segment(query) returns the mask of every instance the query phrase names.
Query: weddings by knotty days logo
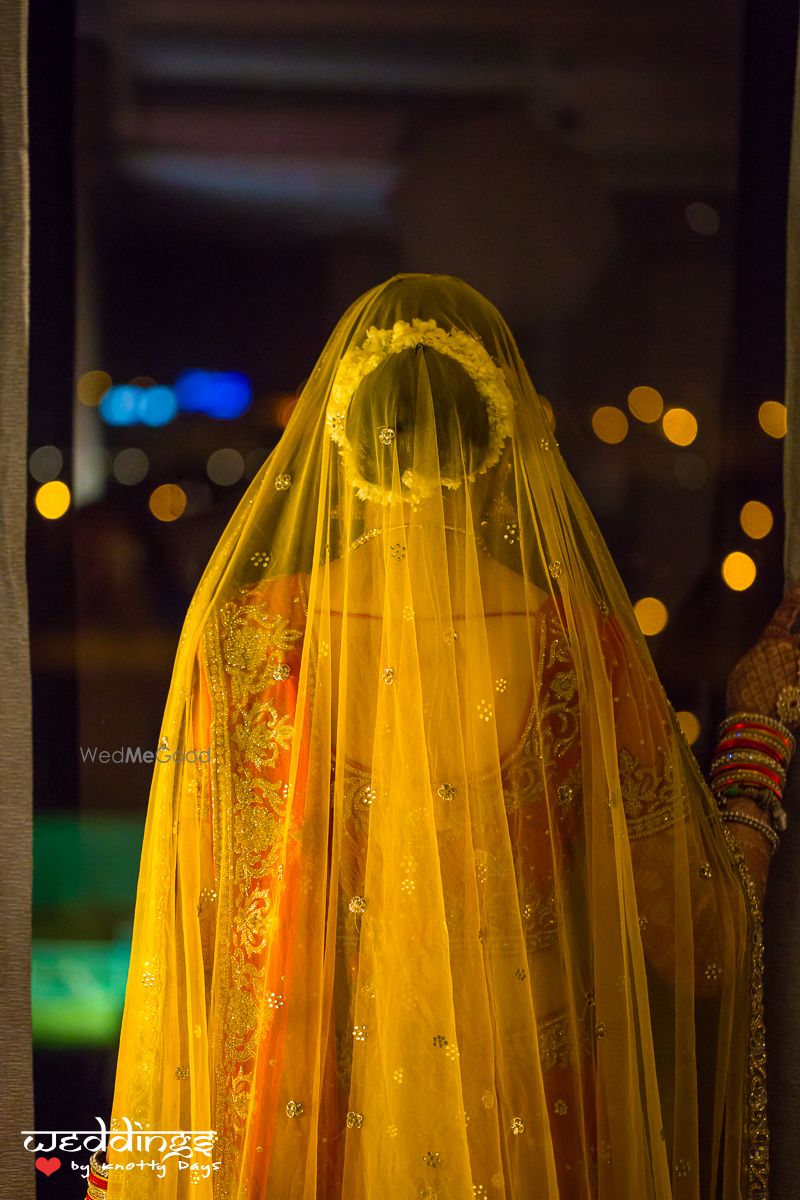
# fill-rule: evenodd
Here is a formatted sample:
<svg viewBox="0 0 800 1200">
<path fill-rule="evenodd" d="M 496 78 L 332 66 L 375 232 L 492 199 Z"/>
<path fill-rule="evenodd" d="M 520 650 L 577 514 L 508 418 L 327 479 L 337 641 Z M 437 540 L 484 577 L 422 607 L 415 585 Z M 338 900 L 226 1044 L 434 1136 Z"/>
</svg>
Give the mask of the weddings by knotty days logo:
<svg viewBox="0 0 800 1200">
<path fill-rule="evenodd" d="M 24 1148 L 36 1154 L 34 1164 L 37 1171 L 49 1178 L 65 1166 L 62 1156 L 110 1151 L 125 1158 L 121 1161 L 109 1161 L 107 1170 L 150 1170 L 160 1178 L 165 1178 L 168 1169 L 188 1170 L 193 1178 L 205 1178 L 220 1168 L 220 1162 L 212 1160 L 213 1147 L 217 1137 L 216 1131 L 153 1130 L 127 1118 L 114 1119 L 110 1132 L 101 1117 L 96 1117 L 99 1130 L 19 1131 L 25 1140 Z M 69 1169 L 79 1172 L 88 1179 L 89 1163 L 69 1160 Z"/>
</svg>

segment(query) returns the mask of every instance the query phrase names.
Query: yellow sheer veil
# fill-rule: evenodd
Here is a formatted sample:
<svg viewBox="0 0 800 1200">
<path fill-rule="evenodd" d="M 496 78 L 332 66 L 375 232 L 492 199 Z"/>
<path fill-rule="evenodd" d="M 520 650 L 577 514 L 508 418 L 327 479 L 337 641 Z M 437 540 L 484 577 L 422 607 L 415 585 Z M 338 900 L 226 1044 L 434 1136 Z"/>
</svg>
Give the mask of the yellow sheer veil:
<svg viewBox="0 0 800 1200">
<path fill-rule="evenodd" d="M 451 276 L 399 275 L 351 304 L 330 336 L 278 444 L 243 497 L 198 586 L 180 640 L 149 802 L 111 1128 L 217 1131 L 213 1156 L 168 1160 L 164 1179 L 136 1164 L 144 1155 L 111 1143 L 109 1196 L 371 1200 L 375 1197 L 636 1198 L 765 1197 L 767 1168 L 759 908 L 743 859 L 723 826 L 666 698 L 601 535 L 560 455 L 548 418 L 504 319 L 484 297 Z"/>
</svg>

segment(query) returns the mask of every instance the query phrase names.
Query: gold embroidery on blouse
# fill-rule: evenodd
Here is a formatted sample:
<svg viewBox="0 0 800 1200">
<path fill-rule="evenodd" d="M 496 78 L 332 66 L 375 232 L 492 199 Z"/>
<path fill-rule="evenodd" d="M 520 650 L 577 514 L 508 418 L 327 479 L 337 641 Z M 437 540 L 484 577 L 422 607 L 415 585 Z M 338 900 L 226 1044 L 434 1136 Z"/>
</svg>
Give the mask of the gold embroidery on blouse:
<svg viewBox="0 0 800 1200">
<path fill-rule="evenodd" d="M 659 833 L 675 822 L 675 801 L 672 763 L 663 747 L 659 747 L 660 765 L 644 765 L 638 756 L 623 747 L 619 749 L 618 762 L 623 805 L 628 825 L 629 837 L 634 838 Z"/>
<path fill-rule="evenodd" d="M 561 758 L 571 750 L 579 734 L 579 719 L 577 682 L 572 657 L 560 624 L 557 617 L 542 618 L 540 629 L 540 638 L 546 650 L 546 661 L 548 669 L 557 664 L 568 667 L 553 674 L 541 697 L 540 726 L 542 733 L 542 750 L 546 760 L 550 757 Z M 541 673 L 538 680 L 540 688 L 544 685 Z"/>
<path fill-rule="evenodd" d="M 582 765 L 579 760 L 563 777 L 555 792 L 555 806 L 558 817 L 562 820 L 569 818 L 580 806 L 582 790 Z"/>
<path fill-rule="evenodd" d="M 528 952 L 544 949 L 558 939 L 559 932 L 556 911 L 556 901 L 555 890 L 550 879 L 548 888 L 539 888 L 527 883 L 523 884 L 519 892 L 525 932 L 525 942 Z"/>
<path fill-rule="evenodd" d="M 355 765 L 345 760 L 339 768 L 343 773 L 343 784 L 342 789 L 344 813 L 344 820 L 351 836 L 365 837 L 368 827 L 371 807 L 377 798 L 377 791 L 373 785 L 371 775 Z M 331 780 L 331 794 L 333 799 L 335 784 L 335 773 Z"/>
<path fill-rule="evenodd" d="M 505 763 L 502 775 L 506 810 L 510 814 L 520 807 L 541 799 L 544 793 L 544 782 L 540 744 L 540 733 L 537 723 L 535 705 L 518 752 Z"/>
<path fill-rule="evenodd" d="M 291 650 L 302 633 L 298 630 L 290 629 L 286 618 L 271 611 L 265 602 L 244 602 L 249 590 L 242 588 L 242 598 L 227 603 L 220 614 L 220 647 L 225 668 L 230 678 L 231 697 L 236 704 L 247 703 L 255 693 L 262 692 L 275 681 L 274 669 L 282 664 L 282 654 Z"/>
<path fill-rule="evenodd" d="M 547 658 L 547 666 L 552 667 L 556 662 L 563 663 L 572 663 L 571 652 L 565 642 L 560 623 L 556 618 L 551 616 L 549 620 L 550 637 Z"/>
<path fill-rule="evenodd" d="M 558 1068 L 569 1068 L 575 1061 L 575 1045 L 568 1015 L 559 1014 L 538 1023 L 539 1053 L 543 1073 Z"/>
</svg>

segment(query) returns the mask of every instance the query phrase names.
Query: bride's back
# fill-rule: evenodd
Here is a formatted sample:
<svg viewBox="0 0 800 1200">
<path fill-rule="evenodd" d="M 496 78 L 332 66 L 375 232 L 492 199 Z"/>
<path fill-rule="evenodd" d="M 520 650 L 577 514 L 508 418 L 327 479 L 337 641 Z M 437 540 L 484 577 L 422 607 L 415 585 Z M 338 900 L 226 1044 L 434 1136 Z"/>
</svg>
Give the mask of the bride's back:
<svg viewBox="0 0 800 1200">
<path fill-rule="evenodd" d="M 425 719 L 433 743 L 437 743 L 436 730 L 448 730 L 447 714 L 435 711 L 435 675 L 453 661 L 459 686 L 462 728 L 467 720 L 464 680 L 468 657 L 477 649 L 469 641 L 484 631 L 491 673 L 491 694 L 484 699 L 494 711 L 498 746 L 501 762 L 515 749 L 530 713 L 533 696 L 532 660 L 529 643 L 535 636 L 535 615 L 548 595 L 493 558 L 478 554 L 483 615 L 479 623 L 465 614 L 458 602 L 458 568 L 451 565 L 449 580 L 453 610 L 452 625 L 443 631 L 433 596 L 415 595 L 413 610 L 407 606 L 404 616 L 414 622 L 422 684 L 430 683 Z M 381 683 L 382 604 L 384 592 L 381 542 L 378 538 L 330 564 L 330 644 L 333 701 L 339 693 L 345 575 L 347 571 L 347 671 L 359 682 L 356 688 L 349 686 L 348 743 L 359 751 L 350 757 L 363 764 L 371 761 L 377 693 Z M 447 775 L 448 747 L 453 771 L 458 772 L 464 756 L 444 732 L 434 749 L 442 772 Z M 334 741 L 336 724 L 343 714 L 333 713 Z"/>
</svg>

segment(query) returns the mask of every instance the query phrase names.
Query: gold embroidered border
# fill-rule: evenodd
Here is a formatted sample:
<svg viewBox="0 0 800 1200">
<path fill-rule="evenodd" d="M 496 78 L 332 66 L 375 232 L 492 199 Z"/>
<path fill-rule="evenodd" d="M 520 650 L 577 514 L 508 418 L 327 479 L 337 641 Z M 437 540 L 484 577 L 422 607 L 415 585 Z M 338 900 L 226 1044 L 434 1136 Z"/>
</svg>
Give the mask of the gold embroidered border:
<svg viewBox="0 0 800 1200">
<path fill-rule="evenodd" d="M 762 911 L 755 885 L 740 847 L 726 825 L 714 816 L 721 828 L 747 899 L 750 917 L 749 1039 L 745 1091 L 745 1113 L 742 1162 L 744 1184 L 743 1193 L 750 1200 L 766 1200 L 768 1193 L 769 1169 L 769 1132 L 767 1118 L 766 1045 L 763 1004 L 763 985 L 764 951 Z"/>
<path fill-rule="evenodd" d="M 266 970 L 265 955 L 274 923 L 272 884 L 277 868 L 277 846 L 287 807 L 287 785 L 275 773 L 280 756 L 290 747 L 293 729 L 292 716 L 280 710 L 278 697 L 264 695 L 279 687 L 283 676 L 275 669 L 302 634 L 270 606 L 269 600 L 244 589 L 207 626 L 204 641 L 206 664 L 212 698 L 212 734 L 215 768 L 213 783 L 213 835 L 218 891 L 221 903 L 217 941 L 220 957 L 216 964 L 215 999 L 220 1008 L 219 1041 L 215 1049 L 215 1121 L 222 1167 L 216 1189 L 223 1200 L 236 1194 L 238 1162 L 256 1063 L 256 1038 Z"/>
<path fill-rule="evenodd" d="M 542 1071 L 546 1072 L 559 1068 L 566 1069 L 575 1062 L 575 1049 L 570 1018 L 566 1013 L 556 1015 L 538 1023 L 539 1051 Z"/>
<path fill-rule="evenodd" d="M 619 749 L 618 760 L 620 784 L 629 837 L 637 838 L 660 833 L 676 822 L 676 802 L 673 766 L 664 747 L 658 747 L 662 765 L 642 764 L 638 756 L 623 747 Z M 684 789 L 681 793 L 680 815 L 684 820 L 688 814 L 688 795 Z"/>
<path fill-rule="evenodd" d="M 230 941 L 231 915 L 233 891 L 233 857 L 230 851 L 230 830 L 231 798 L 227 708 L 224 671 L 222 664 L 217 623 L 211 619 L 204 635 L 205 664 L 211 695 L 211 735 L 213 747 L 212 796 L 212 826 L 213 850 L 219 906 L 217 936 L 217 944 L 226 954 Z M 229 1128 L 227 1081 L 222 1057 L 214 1045 L 215 1097 L 214 1125 L 218 1136 L 217 1145 L 222 1167 L 218 1184 L 221 1200 L 227 1200 L 231 1195 L 232 1181 L 230 1177 L 231 1160 L 234 1152 Z M 219 973 L 222 968 L 228 970 L 228 963 L 215 961 L 215 990 L 220 991 Z"/>
</svg>

